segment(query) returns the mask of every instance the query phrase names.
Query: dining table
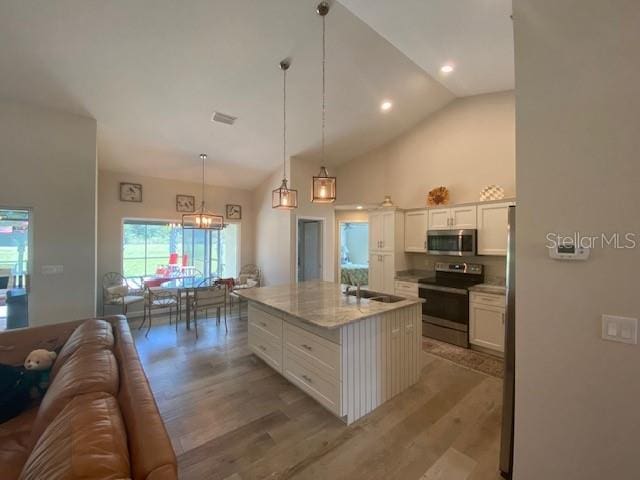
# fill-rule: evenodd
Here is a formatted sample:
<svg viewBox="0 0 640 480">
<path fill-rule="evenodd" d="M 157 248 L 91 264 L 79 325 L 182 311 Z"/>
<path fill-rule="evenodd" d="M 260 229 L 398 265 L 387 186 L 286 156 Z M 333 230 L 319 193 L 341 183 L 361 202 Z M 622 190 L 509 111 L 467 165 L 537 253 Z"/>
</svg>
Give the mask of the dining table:
<svg viewBox="0 0 640 480">
<path fill-rule="evenodd" d="M 160 284 L 158 287 L 150 287 L 151 289 L 175 291 L 177 294 L 179 301 L 182 303 L 183 293 L 186 304 L 186 326 L 187 330 L 190 330 L 191 318 L 191 311 L 192 299 L 198 289 L 206 289 L 210 286 L 200 286 L 208 278 L 200 276 L 196 276 L 194 277 L 188 277 L 168 279 Z"/>
</svg>

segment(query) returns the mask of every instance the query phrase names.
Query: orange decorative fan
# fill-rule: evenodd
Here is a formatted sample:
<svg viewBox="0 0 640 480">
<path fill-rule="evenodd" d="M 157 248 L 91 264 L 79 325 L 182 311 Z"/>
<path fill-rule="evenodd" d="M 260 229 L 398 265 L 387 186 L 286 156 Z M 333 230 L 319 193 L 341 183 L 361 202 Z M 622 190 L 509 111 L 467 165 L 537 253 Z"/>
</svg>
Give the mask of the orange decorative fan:
<svg viewBox="0 0 640 480">
<path fill-rule="evenodd" d="M 430 191 L 427 196 L 427 204 L 431 206 L 446 205 L 449 201 L 449 192 L 447 188 L 443 186 L 440 186 Z"/>
</svg>

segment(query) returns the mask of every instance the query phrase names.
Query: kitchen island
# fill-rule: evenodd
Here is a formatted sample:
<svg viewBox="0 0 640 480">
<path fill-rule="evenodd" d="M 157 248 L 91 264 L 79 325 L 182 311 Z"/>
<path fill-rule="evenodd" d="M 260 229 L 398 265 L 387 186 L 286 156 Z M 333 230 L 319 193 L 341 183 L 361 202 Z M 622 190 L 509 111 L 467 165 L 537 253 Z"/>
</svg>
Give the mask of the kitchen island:
<svg viewBox="0 0 640 480">
<path fill-rule="evenodd" d="M 313 397 L 326 408 L 349 424 L 365 415 L 418 381 L 421 367 L 421 300 L 414 298 L 398 299 L 392 303 L 345 295 L 340 284 L 328 282 L 312 281 L 297 284 L 247 289 L 238 292 L 249 304 L 249 347 L 259 357 L 298 387 Z"/>
</svg>

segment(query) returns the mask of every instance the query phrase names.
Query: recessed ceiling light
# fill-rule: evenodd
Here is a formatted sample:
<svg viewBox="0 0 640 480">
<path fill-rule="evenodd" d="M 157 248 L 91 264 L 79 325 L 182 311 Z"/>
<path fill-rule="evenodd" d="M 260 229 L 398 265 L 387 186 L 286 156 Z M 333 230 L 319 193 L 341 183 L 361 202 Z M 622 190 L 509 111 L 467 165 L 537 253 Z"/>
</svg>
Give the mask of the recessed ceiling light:
<svg viewBox="0 0 640 480">
<path fill-rule="evenodd" d="M 392 107 L 393 105 L 391 101 L 385 100 L 387 101 L 383 101 L 380 107 L 382 111 L 389 111 Z"/>
<path fill-rule="evenodd" d="M 355 207 L 357 208 L 355 209 L 362 210 L 363 208 L 363 206 L 359 205 Z"/>
<path fill-rule="evenodd" d="M 452 65 L 448 64 L 444 65 L 443 65 L 440 70 L 443 73 L 449 73 L 453 72 L 454 68 Z"/>
</svg>

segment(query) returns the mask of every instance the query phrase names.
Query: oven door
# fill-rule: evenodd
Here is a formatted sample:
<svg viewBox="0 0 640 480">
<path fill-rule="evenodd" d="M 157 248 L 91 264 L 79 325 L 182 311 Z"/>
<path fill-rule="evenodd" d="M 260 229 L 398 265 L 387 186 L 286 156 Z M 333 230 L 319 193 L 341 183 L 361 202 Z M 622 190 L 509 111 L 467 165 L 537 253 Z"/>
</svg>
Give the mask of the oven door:
<svg viewBox="0 0 640 480">
<path fill-rule="evenodd" d="M 469 298 L 467 290 L 430 285 L 420 285 L 419 290 L 419 296 L 426 300 L 422 305 L 422 320 L 424 322 L 455 330 L 462 332 L 467 332 L 469 323 Z"/>
<path fill-rule="evenodd" d="M 427 250 L 429 254 L 459 256 L 474 256 L 476 253 L 476 229 L 463 229 L 461 230 L 429 230 L 427 233 Z"/>
</svg>

